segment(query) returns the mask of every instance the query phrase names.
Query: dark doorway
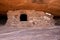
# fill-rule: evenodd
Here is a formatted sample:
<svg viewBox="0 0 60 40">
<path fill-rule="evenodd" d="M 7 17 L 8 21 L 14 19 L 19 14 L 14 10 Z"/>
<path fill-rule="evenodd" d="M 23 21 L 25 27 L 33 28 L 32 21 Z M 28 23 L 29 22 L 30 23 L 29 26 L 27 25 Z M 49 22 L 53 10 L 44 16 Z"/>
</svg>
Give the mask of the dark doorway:
<svg viewBox="0 0 60 40">
<path fill-rule="evenodd" d="M 7 18 L 7 14 L 0 14 L 0 25 L 5 25 L 7 21 L 8 17 Z"/>
<path fill-rule="evenodd" d="M 21 14 L 20 17 L 20 21 L 27 21 L 27 15 L 25 14 Z"/>
</svg>

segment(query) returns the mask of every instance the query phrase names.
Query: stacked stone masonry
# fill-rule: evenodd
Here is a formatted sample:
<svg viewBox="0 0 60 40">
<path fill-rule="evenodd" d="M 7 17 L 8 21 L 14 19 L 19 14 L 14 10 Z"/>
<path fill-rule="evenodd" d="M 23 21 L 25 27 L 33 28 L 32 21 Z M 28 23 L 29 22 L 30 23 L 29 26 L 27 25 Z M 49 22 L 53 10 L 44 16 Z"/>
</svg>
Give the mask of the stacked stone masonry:
<svg viewBox="0 0 60 40">
<path fill-rule="evenodd" d="M 17 10 L 15 11 L 9 11 L 7 12 L 8 16 L 8 20 L 6 24 L 11 25 L 9 26 L 20 27 L 50 27 L 54 25 L 53 22 L 54 24 L 53 20 L 54 21 L 52 17 L 54 16 L 50 15 L 50 16 L 45 14 L 45 12 L 32 10 Z M 27 16 L 27 21 L 20 21 L 20 18 L 19 18 L 21 14 L 26 14 Z"/>
</svg>

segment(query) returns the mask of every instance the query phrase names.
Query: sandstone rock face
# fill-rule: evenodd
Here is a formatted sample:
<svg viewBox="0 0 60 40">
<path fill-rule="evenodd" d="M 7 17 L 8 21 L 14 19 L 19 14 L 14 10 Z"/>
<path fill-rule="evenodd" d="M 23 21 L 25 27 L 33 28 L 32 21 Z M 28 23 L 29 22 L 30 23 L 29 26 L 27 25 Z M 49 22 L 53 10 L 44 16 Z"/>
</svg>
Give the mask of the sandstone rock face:
<svg viewBox="0 0 60 40">
<path fill-rule="evenodd" d="M 21 10 L 19 9 L 26 10 L 24 9 L 31 10 L 37 10 L 42 11 L 49 12 L 54 15 L 56 16 L 60 16 L 60 1 L 58 0 L 44 0 L 40 1 L 42 0 L 37 0 L 34 2 L 33 3 L 34 0 L 0 0 L 0 11 L 4 11 L 13 10 Z"/>
</svg>

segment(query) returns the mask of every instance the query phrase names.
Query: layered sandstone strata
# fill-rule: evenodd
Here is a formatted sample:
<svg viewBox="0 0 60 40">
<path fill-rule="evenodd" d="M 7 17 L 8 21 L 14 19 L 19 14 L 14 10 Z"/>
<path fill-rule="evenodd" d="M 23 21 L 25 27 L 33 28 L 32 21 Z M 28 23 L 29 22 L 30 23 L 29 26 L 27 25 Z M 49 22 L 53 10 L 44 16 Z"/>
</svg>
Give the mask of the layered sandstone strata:
<svg viewBox="0 0 60 40">
<path fill-rule="evenodd" d="M 60 1 L 58 0 L 44 0 L 40 1 L 42 0 L 37 0 L 34 2 L 33 3 L 34 0 L 0 0 L 0 11 L 4 12 L 2 11 L 14 10 L 18 10 L 22 9 L 23 10 L 27 9 L 28 11 L 28 9 L 31 10 L 38 10 L 42 11 L 49 12 L 54 15 L 56 16 L 60 16 Z"/>
</svg>

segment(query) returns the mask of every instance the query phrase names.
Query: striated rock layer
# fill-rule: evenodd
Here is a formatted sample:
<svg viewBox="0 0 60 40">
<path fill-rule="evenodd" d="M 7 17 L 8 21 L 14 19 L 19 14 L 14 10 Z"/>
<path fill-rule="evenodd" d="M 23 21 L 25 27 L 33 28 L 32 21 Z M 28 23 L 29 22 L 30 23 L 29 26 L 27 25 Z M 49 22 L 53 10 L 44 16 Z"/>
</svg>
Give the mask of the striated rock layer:
<svg viewBox="0 0 60 40">
<path fill-rule="evenodd" d="M 35 0 L 37 1 L 31 0 L 0 0 L 0 12 L 11 10 L 21 10 L 19 9 L 26 10 L 24 9 L 31 10 L 36 10 L 48 12 L 56 16 L 60 16 L 60 0 Z"/>
</svg>

